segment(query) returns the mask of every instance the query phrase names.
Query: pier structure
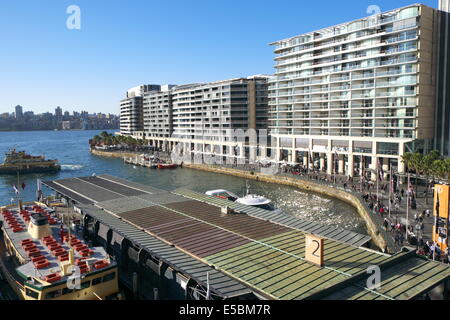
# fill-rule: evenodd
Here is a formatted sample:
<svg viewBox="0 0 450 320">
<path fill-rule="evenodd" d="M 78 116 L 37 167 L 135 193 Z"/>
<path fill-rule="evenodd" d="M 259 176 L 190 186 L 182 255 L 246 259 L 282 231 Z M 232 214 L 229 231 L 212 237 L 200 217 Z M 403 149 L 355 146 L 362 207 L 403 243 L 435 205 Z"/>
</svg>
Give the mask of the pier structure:
<svg viewBox="0 0 450 320">
<path fill-rule="evenodd" d="M 269 211 L 247 207 L 213 197 L 182 189 L 169 192 L 107 175 L 98 176 L 66 179 L 43 182 L 59 195 L 68 199 L 83 216 L 83 226 L 86 236 L 101 243 L 111 255 L 117 258 L 122 282 L 139 284 L 135 291 L 148 298 L 155 287 L 159 290 L 161 298 L 204 299 L 209 275 L 209 285 L 213 299 L 385 299 L 389 300 L 426 299 L 448 299 L 450 266 L 428 260 L 405 248 L 399 254 L 389 255 L 362 247 L 366 242 L 364 236 L 349 232 L 344 238 L 337 229 L 309 222 L 309 228 L 306 222 L 288 215 L 274 215 Z M 324 238 L 324 264 L 320 267 L 307 261 L 305 257 L 305 237 L 308 233 Z M 373 288 L 369 282 L 374 266 L 380 276 L 380 282 Z"/>
</svg>

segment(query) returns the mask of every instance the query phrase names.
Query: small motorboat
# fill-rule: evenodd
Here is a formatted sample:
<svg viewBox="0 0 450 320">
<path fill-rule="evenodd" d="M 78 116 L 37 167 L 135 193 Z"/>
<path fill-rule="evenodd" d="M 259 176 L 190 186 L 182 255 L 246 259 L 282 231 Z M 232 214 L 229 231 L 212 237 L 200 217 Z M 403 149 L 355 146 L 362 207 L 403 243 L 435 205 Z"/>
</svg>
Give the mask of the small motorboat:
<svg viewBox="0 0 450 320">
<path fill-rule="evenodd" d="M 270 199 L 266 198 L 266 197 L 248 193 L 248 187 L 247 189 L 247 195 L 243 197 L 239 197 L 239 196 L 229 191 L 224 189 L 212 190 L 206 192 L 207 195 L 214 196 L 219 198 L 228 200 L 242 204 L 267 210 L 272 211 L 276 213 L 280 213 L 283 211 L 280 209 L 275 207 Z"/>
</svg>

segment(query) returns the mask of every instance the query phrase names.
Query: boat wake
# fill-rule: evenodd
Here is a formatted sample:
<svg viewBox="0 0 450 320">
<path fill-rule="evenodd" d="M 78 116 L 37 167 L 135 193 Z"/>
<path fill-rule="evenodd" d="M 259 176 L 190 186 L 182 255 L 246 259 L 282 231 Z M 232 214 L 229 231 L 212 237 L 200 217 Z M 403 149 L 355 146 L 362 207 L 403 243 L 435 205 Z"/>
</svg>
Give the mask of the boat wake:
<svg viewBox="0 0 450 320">
<path fill-rule="evenodd" d="M 72 171 L 79 170 L 85 166 L 82 165 L 61 165 L 61 170 L 66 171 Z"/>
</svg>

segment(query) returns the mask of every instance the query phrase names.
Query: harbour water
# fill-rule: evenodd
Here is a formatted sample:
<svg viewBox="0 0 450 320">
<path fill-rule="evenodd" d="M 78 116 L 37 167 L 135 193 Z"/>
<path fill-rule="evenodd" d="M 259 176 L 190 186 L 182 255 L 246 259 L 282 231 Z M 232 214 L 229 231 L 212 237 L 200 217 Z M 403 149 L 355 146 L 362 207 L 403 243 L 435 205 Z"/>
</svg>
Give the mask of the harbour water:
<svg viewBox="0 0 450 320">
<path fill-rule="evenodd" d="M 114 159 L 104 158 L 93 155 L 89 152 L 88 140 L 101 131 L 37 131 L 33 132 L 0 132 L 0 159 L 2 163 L 4 153 L 11 148 L 18 150 L 24 150 L 34 155 L 44 154 L 47 159 L 58 159 L 63 169 L 57 174 L 31 174 L 20 177 L 20 183 L 25 182 L 26 187 L 21 192 L 21 197 L 25 200 L 34 200 L 36 193 L 36 179 L 49 180 L 106 173 L 137 182 L 154 186 L 162 189 L 171 190 L 182 187 L 201 192 L 214 189 L 226 189 L 240 195 L 244 195 L 246 182 L 243 178 L 188 169 L 162 170 L 156 170 L 128 165 L 124 165 L 122 159 Z M 292 187 L 261 182 L 250 181 L 250 191 L 273 199 L 276 206 L 288 213 L 306 220 L 311 220 L 323 224 L 342 227 L 346 229 L 362 233 L 367 233 L 364 226 L 364 222 L 353 207 L 341 201 L 309 192 L 304 192 Z M 8 204 L 15 195 L 12 185 L 17 184 L 17 176 L 0 176 L 0 204 Z"/>
</svg>

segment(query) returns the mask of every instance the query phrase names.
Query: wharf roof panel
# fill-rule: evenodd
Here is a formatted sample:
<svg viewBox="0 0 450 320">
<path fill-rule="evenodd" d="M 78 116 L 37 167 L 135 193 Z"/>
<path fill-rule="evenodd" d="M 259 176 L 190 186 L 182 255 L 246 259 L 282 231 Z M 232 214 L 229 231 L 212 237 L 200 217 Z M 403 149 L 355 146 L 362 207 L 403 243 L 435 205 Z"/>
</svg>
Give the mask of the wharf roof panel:
<svg viewBox="0 0 450 320">
<path fill-rule="evenodd" d="M 134 196 L 144 194 L 145 192 L 117 183 L 106 180 L 96 176 L 91 176 L 89 177 L 85 177 L 79 178 L 82 180 L 100 187 L 107 189 L 111 191 L 116 192 L 124 196 Z"/>
<path fill-rule="evenodd" d="M 379 300 L 388 298 L 402 300 L 414 299 L 426 292 L 445 279 L 450 279 L 450 269 L 446 265 L 421 258 L 417 256 L 411 256 L 409 259 L 405 259 L 389 266 L 382 271 L 381 278 L 381 282 L 379 288 L 368 291 L 363 289 L 365 285 L 366 279 L 361 280 L 342 290 L 336 291 L 321 297 L 321 299 L 330 300 L 342 299 L 351 300 Z"/>
<path fill-rule="evenodd" d="M 106 174 L 102 174 L 97 176 L 98 177 L 108 181 L 112 182 L 126 186 L 130 188 L 134 188 L 140 191 L 150 194 L 154 194 L 167 193 L 167 191 L 150 186 L 137 183 L 117 177 Z"/>
<path fill-rule="evenodd" d="M 150 207 L 123 213 L 120 216 L 127 221 L 140 227 L 172 244 L 197 256 L 201 257 L 223 251 L 250 241 L 234 233 L 221 229 L 197 219 L 190 218 L 159 206 Z"/>
<path fill-rule="evenodd" d="M 244 214 L 231 214 L 225 215 L 221 213 L 221 209 L 222 208 L 193 200 L 169 204 L 165 206 L 187 215 L 201 220 L 231 231 L 243 236 L 256 240 L 280 233 L 288 232 L 287 228 L 268 222 L 254 218 Z"/>
<path fill-rule="evenodd" d="M 135 210 L 146 208 L 152 205 L 151 203 L 136 196 L 130 196 L 132 197 L 114 199 L 100 202 L 96 204 L 97 206 L 105 209 L 115 213 L 119 215 L 122 213 Z"/>
<path fill-rule="evenodd" d="M 370 236 L 361 234 L 343 229 L 330 226 L 321 225 L 314 221 L 305 221 L 285 213 L 274 213 L 270 211 L 258 208 L 246 206 L 241 204 L 224 199 L 222 199 L 182 188 L 181 188 L 174 191 L 174 193 L 215 206 L 222 207 L 226 206 L 246 214 L 249 216 L 258 218 L 264 220 L 268 220 L 277 224 L 309 233 L 314 233 L 319 236 L 330 239 L 335 240 L 356 246 L 361 246 L 371 240 Z"/>
<path fill-rule="evenodd" d="M 66 197 L 68 197 L 78 203 L 85 204 L 91 204 L 95 201 L 93 201 L 78 194 L 73 192 L 70 190 L 55 183 L 51 181 L 43 181 L 42 183 L 52 189 L 58 192 Z"/>
<path fill-rule="evenodd" d="M 110 200 L 119 198 L 124 197 L 123 195 L 92 184 L 82 180 L 78 178 L 70 178 L 59 180 L 55 182 L 58 185 L 70 190 L 75 193 L 83 197 L 95 202 Z"/>
<path fill-rule="evenodd" d="M 350 246 L 331 240 L 325 240 L 324 248 L 325 264 L 326 268 L 320 268 L 309 263 L 304 260 L 305 237 L 303 233 L 298 231 L 291 231 L 286 233 L 260 240 L 209 256 L 205 258 L 209 263 L 215 265 L 217 269 L 232 274 L 262 293 L 277 299 L 302 299 L 328 288 L 365 271 L 369 265 L 383 263 L 390 260 L 388 256 Z"/>
</svg>

